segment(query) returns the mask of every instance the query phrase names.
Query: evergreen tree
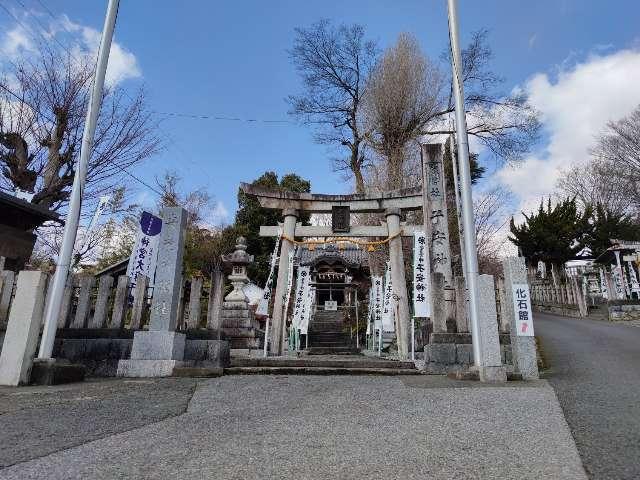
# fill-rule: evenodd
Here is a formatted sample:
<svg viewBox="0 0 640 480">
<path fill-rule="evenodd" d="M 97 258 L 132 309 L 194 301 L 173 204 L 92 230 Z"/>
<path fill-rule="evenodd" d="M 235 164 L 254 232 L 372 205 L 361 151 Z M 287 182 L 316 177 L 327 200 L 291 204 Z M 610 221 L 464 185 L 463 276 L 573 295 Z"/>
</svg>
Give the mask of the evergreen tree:
<svg viewBox="0 0 640 480">
<path fill-rule="evenodd" d="M 518 227 L 512 218 L 510 222 L 510 233 L 509 240 L 519 247 L 521 254 L 534 264 L 540 261 L 560 267 L 569 260 L 576 258 L 577 254 L 584 248 L 584 239 L 591 230 L 590 220 L 592 216 L 592 209 L 589 205 L 582 213 L 578 210 L 575 198 L 563 200 L 552 207 L 550 197 L 545 208 L 542 200 L 537 213 L 527 215 L 523 213 L 526 221 Z"/>
<path fill-rule="evenodd" d="M 258 200 L 239 191 L 238 196 L 238 210 L 236 214 L 235 224 L 236 230 L 247 238 L 248 253 L 254 255 L 254 263 L 248 267 L 249 278 L 261 286 L 265 283 L 268 275 L 270 263 L 270 257 L 275 245 L 275 238 L 259 236 L 259 229 L 261 225 L 275 225 L 283 219 L 280 211 L 261 208 Z M 273 172 L 266 172 L 251 184 L 275 190 L 298 192 L 310 192 L 311 183 L 295 174 L 284 175 L 279 181 L 277 174 Z M 300 217 L 297 221 L 308 224 L 309 214 Z"/>
</svg>

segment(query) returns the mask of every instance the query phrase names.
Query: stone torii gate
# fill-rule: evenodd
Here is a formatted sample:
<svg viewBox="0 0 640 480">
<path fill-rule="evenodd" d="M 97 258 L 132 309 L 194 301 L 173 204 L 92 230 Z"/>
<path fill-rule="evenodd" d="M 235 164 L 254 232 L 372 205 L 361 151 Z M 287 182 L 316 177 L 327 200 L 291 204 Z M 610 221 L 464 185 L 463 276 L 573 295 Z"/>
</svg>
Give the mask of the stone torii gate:
<svg viewBox="0 0 640 480">
<path fill-rule="evenodd" d="M 404 275 L 404 263 L 401 240 L 401 236 L 413 236 L 416 230 L 422 230 L 423 226 L 400 224 L 401 212 L 422 210 L 422 187 L 409 188 L 376 194 L 331 195 L 269 190 L 259 186 L 242 183 L 240 189 L 246 194 L 257 198 L 263 208 L 282 210 L 284 221 L 282 226 L 260 226 L 260 236 L 277 237 L 279 228 L 283 228 L 283 240 L 281 248 L 272 319 L 273 330 L 271 352 L 275 355 L 281 355 L 283 351 L 283 334 L 284 324 L 283 311 L 287 278 L 287 262 L 292 243 L 285 238 L 292 239 L 296 237 L 385 237 L 389 239 L 389 246 L 393 291 L 397 299 L 398 309 L 397 334 L 399 355 L 403 358 L 407 358 L 409 349 L 409 322 L 410 314 L 407 290 Z M 304 226 L 296 221 L 302 212 L 313 213 L 332 214 L 332 226 Z M 350 225 L 350 213 L 380 213 L 385 215 L 386 221 L 377 226 Z"/>
</svg>

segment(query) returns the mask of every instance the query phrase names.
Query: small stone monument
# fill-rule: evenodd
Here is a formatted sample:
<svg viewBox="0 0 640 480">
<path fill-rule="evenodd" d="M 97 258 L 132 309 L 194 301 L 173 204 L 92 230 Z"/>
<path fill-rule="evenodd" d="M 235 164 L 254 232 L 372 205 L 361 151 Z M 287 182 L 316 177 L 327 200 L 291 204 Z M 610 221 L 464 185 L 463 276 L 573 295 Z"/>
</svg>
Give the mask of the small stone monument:
<svg viewBox="0 0 640 480">
<path fill-rule="evenodd" d="M 259 338 L 257 338 L 257 330 L 259 326 L 255 319 L 253 311 L 249 308 L 248 300 L 243 290 L 249 282 L 247 274 L 247 265 L 253 262 L 253 257 L 246 252 L 247 247 L 245 237 L 238 237 L 234 252 L 222 257 L 224 263 L 231 268 L 231 273 L 228 277 L 232 284 L 233 289 L 224 299 L 220 317 L 221 321 L 222 331 L 229 340 L 232 348 L 259 348 Z"/>
</svg>

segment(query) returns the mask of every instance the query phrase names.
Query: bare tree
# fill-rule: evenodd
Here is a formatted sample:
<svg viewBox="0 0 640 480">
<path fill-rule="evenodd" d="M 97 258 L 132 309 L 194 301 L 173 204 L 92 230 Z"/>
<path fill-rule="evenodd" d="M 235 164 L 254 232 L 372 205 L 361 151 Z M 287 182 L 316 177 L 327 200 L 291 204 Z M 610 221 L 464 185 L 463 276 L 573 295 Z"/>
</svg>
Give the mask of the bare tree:
<svg viewBox="0 0 640 480">
<path fill-rule="evenodd" d="M 423 54 L 414 36 L 402 32 L 395 45 L 386 50 L 381 59 L 372 72 L 368 85 L 365 101 L 365 115 L 370 132 L 368 139 L 376 151 L 385 159 L 387 178 L 386 189 L 391 190 L 405 187 L 405 162 L 407 146 L 421 135 L 421 131 L 440 108 L 440 97 L 442 82 L 441 72 Z"/>
<path fill-rule="evenodd" d="M 640 104 L 630 115 L 616 122 L 610 122 L 607 126 L 607 130 L 599 137 L 597 145 L 593 151 L 593 155 L 602 159 L 602 160 L 614 163 L 622 170 L 627 170 L 634 172 L 640 170 Z"/>
<path fill-rule="evenodd" d="M 0 188 L 7 190 L 20 189 L 34 194 L 32 202 L 57 211 L 67 203 L 74 175 L 74 166 L 79 154 L 93 70 L 86 56 L 81 60 L 42 45 L 35 58 L 24 58 L 20 63 L 10 64 L 0 80 L 0 162 L 2 169 Z M 131 101 L 119 88 L 107 88 L 103 95 L 102 104 L 89 164 L 84 199 L 90 200 L 107 191 L 111 191 L 121 181 L 124 171 L 157 152 L 160 147 L 160 141 L 155 132 L 155 125 L 146 109 L 142 91 Z"/>
<path fill-rule="evenodd" d="M 329 20 L 322 20 L 307 28 L 296 28 L 293 48 L 288 52 L 303 82 L 304 91 L 301 95 L 287 97 L 291 107 L 290 114 L 295 115 L 304 122 L 318 127 L 315 138 L 318 143 L 329 145 L 337 145 L 348 150 L 348 155 L 333 159 L 336 170 L 347 171 L 354 175 L 356 191 L 362 194 L 365 190 L 363 171 L 366 161 L 364 141 L 366 135 L 360 124 L 360 112 L 362 100 L 365 94 L 365 84 L 376 58 L 377 50 L 375 43 L 364 39 L 364 28 L 359 24 L 334 26 Z"/>
<path fill-rule="evenodd" d="M 585 162 L 574 165 L 563 171 L 557 183 L 557 187 L 563 196 L 575 198 L 583 209 L 590 205 L 600 204 L 606 207 L 610 212 L 618 214 L 632 214 L 638 210 L 638 181 L 637 176 L 600 157 L 593 157 Z"/>
<path fill-rule="evenodd" d="M 477 196 L 474 202 L 474 212 L 476 229 L 477 245 L 477 251 L 480 262 L 499 258 L 507 240 L 507 232 L 506 228 L 511 217 L 511 213 L 507 207 L 511 200 L 511 193 L 502 186 L 496 186 L 484 192 Z"/>
<path fill-rule="evenodd" d="M 167 206 L 182 206 L 187 212 L 187 229 L 200 228 L 204 226 L 202 224 L 206 217 L 207 210 L 212 211 L 212 197 L 206 189 L 200 188 L 184 193 L 178 188 L 181 178 L 176 172 L 166 172 L 161 179 L 156 179 L 156 183 L 162 192 L 162 195 L 158 201 L 158 210 Z"/>
<path fill-rule="evenodd" d="M 469 45 L 461 52 L 462 60 L 461 78 L 464 88 L 468 135 L 474 136 L 486 147 L 497 156 L 507 161 L 515 161 L 528 151 L 531 145 L 538 137 L 540 127 L 539 114 L 529 102 L 526 93 L 520 90 L 507 94 L 502 93 L 499 88 L 505 80 L 490 69 L 493 53 L 487 43 L 488 31 L 484 29 L 475 32 Z M 427 135 L 449 134 L 455 133 L 451 114 L 455 111 L 453 81 L 450 75 L 448 92 L 443 101 L 444 108 L 434 114 L 423 133 Z M 444 71 L 451 72 L 450 50 L 441 56 L 445 64 Z"/>
</svg>

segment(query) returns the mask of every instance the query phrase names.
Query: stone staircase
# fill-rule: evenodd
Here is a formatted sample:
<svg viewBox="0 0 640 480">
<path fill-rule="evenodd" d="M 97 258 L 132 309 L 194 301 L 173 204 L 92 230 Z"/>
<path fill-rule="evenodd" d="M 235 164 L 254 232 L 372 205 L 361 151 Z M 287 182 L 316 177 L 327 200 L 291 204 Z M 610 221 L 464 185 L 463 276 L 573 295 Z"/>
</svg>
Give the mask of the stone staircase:
<svg viewBox="0 0 640 480">
<path fill-rule="evenodd" d="M 307 355 L 339 355 L 358 354 L 359 350 L 354 346 L 353 341 L 349 333 L 343 329 L 344 325 L 344 314 L 340 311 L 319 311 L 314 314 L 309 326 L 309 338 Z"/>
</svg>

